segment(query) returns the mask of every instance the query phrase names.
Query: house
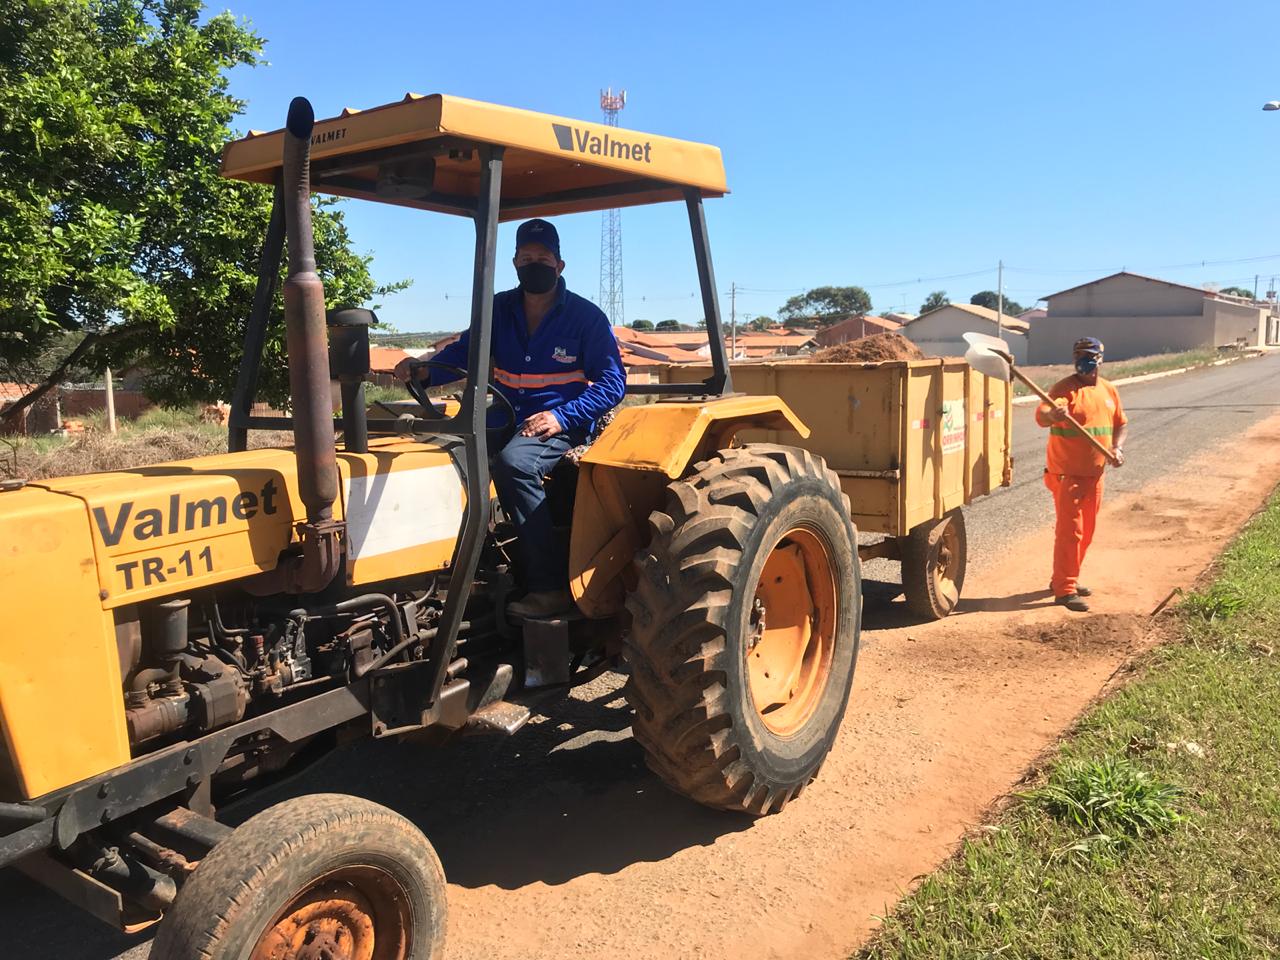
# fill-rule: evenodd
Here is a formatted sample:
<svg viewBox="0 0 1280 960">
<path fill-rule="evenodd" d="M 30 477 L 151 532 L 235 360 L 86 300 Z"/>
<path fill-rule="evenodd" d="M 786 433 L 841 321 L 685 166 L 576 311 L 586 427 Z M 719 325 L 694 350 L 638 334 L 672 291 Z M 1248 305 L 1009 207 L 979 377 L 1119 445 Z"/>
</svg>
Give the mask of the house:
<svg viewBox="0 0 1280 960">
<path fill-rule="evenodd" d="M 1048 304 L 1046 316 L 1035 323 L 1031 339 L 1030 363 L 1063 362 L 1070 357 L 1072 344 L 1081 336 L 1093 336 L 1103 340 L 1109 360 L 1203 348 L 1263 346 L 1268 340 L 1267 307 L 1198 287 L 1122 271 L 1103 278 L 1063 290 L 1043 298 Z"/>
<path fill-rule="evenodd" d="M 873 316 L 852 316 L 817 330 L 814 339 L 819 346 L 828 347 L 855 340 L 874 334 L 897 331 L 903 326 L 900 322 L 883 317 Z"/>
<path fill-rule="evenodd" d="M 61 415 L 60 390 L 54 389 L 23 411 L 16 419 L 13 429 L 18 434 L 36 435 L 57 431 L 62 426 Z M 0 416 L 39 385 L 32 383 L 0 382 Z M 0 452 L 7 453 L 6 449 L 0 448 Z"/>
<path fill-rule="evenodd" d="M 762 359 L 772 357 L 793 356 L 813 347 L 815 342 L 814 335 L 806 332 L 786 331 L 780 333 L 770 330 L 760 333 L 739 333 L 734 337 L 726 337 L 726 348 L 731 351 L 735 359 Z"/>
<path fill-rule="evenodd" d="M 894 322 L 900 326 L 904 325 L 912 320 L 916 319 L 917 315 L 915 314 L 903 312 L 886 312 L 882 314 L 882 319 Z"/>
<path fill-rule="evenodd" d="M 417 359 L 416 353 L 397 348 L 370 345 L 369 349 L 370 357 L 370 380 L 376 384 L 383 386 L 394 386 L 399 384 L 394 375 L 395 366 L 405 359 Z"/>
<path fill-rule="evenodd" d="M 961 335 L 966 332 L 977 332 L 994 336 L 999 335 L 1009 344 L 1015 363 L 1025 363 L 1028 355 L 1027 332 L 1030 325 L 1016 317 L 1004 316 L 999 324 L 996 311 L 978 305 L 953 303 L 929 311 L 904 324 L 898 332 L 910 340 L 927 356 L 950 357 L 962 357 L 968 346 Z"/>
</svg>

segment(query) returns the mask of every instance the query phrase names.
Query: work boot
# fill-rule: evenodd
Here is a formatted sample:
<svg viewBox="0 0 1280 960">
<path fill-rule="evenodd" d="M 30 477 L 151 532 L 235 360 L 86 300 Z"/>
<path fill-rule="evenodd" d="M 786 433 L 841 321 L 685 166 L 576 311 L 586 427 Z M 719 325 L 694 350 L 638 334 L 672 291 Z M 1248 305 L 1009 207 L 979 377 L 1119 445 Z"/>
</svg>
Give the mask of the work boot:
<svg viewBox="0 0 1280 960">
<path fill-rule="evenodd" d="M 1088 597 L 1092 595 L 1092 590 L 1085 586 L 1077 584 L 1075 592 L 1078 595 L 1082 597 Z M 1051 593 L 1053 591 L 1053 586 L 1051 581 L 1048 588 Z"/>
<path fill-rule="evenodd" d="M 1084 598 L 1078 593 L 1055 597 L 1055 603 L 1064 606 L 1068 609 L 1077 612 L 1086 612 L 1090 609 L 1088 604 Z"/>
<path fill-rule="evenodd" d="M 572 594 L 566 589 L 545 591 L 534 591 L 529 593 L 522 599 L 508 605 L 507 610 L 509 616 L 518 619 L 545 619 L 571 610 L 573 606 Z"/>
</svg>

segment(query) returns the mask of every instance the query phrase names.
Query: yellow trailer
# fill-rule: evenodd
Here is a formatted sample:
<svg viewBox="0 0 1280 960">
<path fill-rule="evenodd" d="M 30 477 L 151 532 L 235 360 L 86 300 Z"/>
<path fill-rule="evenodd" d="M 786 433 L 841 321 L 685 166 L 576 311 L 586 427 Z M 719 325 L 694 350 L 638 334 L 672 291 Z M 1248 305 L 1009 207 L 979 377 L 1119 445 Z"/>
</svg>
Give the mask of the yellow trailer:
<svg viewBox="0 0 1280 960">
<path fill-rule="evenodd" d="M 810 363 L 791 361 L 736 364 L 731 369 L 735 389 L 748 395 L 779 396 L 812 433 L 801 445 L 823 458 L 839 478 L 859 533 L 885 534 L 885 540 L 860 546 L 861 559 L 886 558 L 902 561 L 904 589 L 909 606 L 922 617 L 941 618 L 955 609 L 963 584 L 967 553 L 962 507 L 1012 481 L 1010 384 L 982 375 L 960 359 L 927 359 L 873 363 Z M 659 378 L 664 383 L 700 382 L 709 369 L 696 364 L 660 367 Z M 742 442 L 788 442 L 779 431 L 745 430 L 738 435 Z"/>
</svg>

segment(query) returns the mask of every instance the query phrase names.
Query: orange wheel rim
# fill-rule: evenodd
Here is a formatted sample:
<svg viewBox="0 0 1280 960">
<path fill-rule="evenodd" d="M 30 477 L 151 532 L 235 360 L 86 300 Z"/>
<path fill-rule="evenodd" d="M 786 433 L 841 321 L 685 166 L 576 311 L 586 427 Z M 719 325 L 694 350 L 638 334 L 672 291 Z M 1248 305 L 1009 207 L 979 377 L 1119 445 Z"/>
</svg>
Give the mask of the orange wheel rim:
<svg viewBox="0 0 1280 960">
<path fill-rule="evenodd" d="M 956 578 L 959 569 L 960 553 L 959 534 L 955 523 L 949 520 L 943 528 L 939 538 L 936 556 L 930 566 L 929 574 L 934 580 L 935 594 L 951 608 L 959 599 L 959 588 Z"/>
<path fill-rule="evenodd" d="M 747 659 L 750 687 L 754 705 L 767 729 L 781 737 L 793 736 L 809 721 L 821 701 L 829 678 L 839 611 L 839 595 L 828 543 L 820 533 L 807 527 L 795 527 L 784 534 L 765 561 L 748 618 Z"/>
<path fill-rule="evenodd" d="M 294 896 L 262 935 L 250 956 L 250 960 L 403 960 L 409 955 L 411 919 L 409 903 L 398 882 L 382 870 L 369 866 L 354 866 L 335 871 L 315 881 Z"/>
</svg>

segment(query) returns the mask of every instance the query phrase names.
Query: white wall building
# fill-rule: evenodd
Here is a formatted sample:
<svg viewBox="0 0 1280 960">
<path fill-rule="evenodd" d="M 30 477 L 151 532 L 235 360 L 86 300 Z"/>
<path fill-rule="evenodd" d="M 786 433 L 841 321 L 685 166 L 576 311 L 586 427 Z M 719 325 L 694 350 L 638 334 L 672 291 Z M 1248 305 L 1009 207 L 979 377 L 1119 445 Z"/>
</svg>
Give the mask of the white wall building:
<svg viewBox="0 0 1280 960">
<path fill-rule="evenodd" d="M 1033 323 L 1030 335 L 1030 364 L 1069 363 L 1073 341 L 1086 335 L 1103 340 L 1108 361 L 1208 347 L 1261 346 L 1267 342 L 1269 307 L 1195 287 L 1122 272 L 1047 296 L 1047 314 Z"/>
<path fill-rule="evenodd" d="M 928 312 L 904 324 L 898 332 L 909 339 L 927 356 L 944 357 L 963 357 L 968 345 L 961 337 L 964 332 L 975 332 L 997 336 L 997 312 L 977 305 L 952 303 Z M 1026 362 L 1028 324 L 1014 317 L 1005 315 L 999 333 L 1008 344 L 1016 364 Z"/>
</svg>

